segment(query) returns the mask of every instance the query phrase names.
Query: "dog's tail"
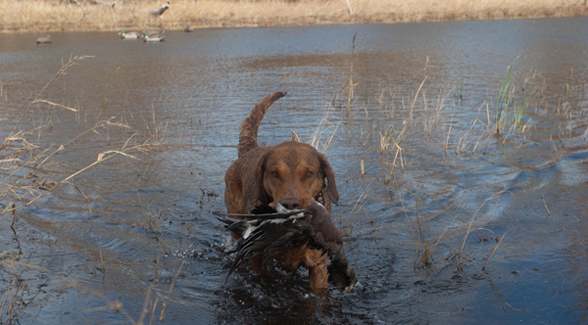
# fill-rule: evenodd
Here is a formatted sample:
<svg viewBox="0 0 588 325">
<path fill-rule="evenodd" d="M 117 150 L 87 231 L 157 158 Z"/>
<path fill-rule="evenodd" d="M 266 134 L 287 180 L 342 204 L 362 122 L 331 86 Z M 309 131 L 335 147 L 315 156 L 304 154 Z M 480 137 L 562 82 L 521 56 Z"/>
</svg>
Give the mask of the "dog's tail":
<svg viewBox="0 0 588 325">
<path fill-rule="evenodd" d="M 262 99 L 252 110 L 247 118 L 241 123 L 241 132 L 239 138 L 239 143 L 237 147 L 238 151 L 238 156 L 240 157 L 252 149 L 258 147 L 257 141 L 258 129 L 262 119 L 269 108 L 273 103 L 287 94 L 286 92 L 276 92 Z"/>
</svg>

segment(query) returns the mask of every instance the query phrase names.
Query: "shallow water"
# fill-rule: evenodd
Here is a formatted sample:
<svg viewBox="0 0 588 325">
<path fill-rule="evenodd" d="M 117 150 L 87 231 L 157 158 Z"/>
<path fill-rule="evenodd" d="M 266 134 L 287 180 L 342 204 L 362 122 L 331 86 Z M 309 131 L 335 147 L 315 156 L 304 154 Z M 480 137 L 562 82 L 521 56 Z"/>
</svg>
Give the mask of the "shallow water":
<svg viewBox="0 0 588 325">
<path fill-rule="evenodd" d="M 10 227 L 13 217 L 5 213 L 0 221 L 3 258 L 3 299 L 10 299 L 16 275 L 25 284 L 18 319 L 21 324 L 105 324 L 138 322 L 144 303 L 157 301 L 154 317 L 158 319 L 164 302 L 166 323 L 320 324 L 459 323 L 582 323 L 587 316 L 588 180 L 588 95 L 587 90 L 588 18 L 282 28 L 205 30 L 192 33 L 166 32 L 166 42 L 153 44 L 118 39 L 115 33 L 54 33 L 52 45 L 36 45 L 32 34 L 0 34 L 1 132 L 7 136 L 35 96 L 71 56 L 92 55 L 53 80 L 39 98 L 77 109 L 78 113 L 45 104 L 33 104 L 20 125 L 27 140 L 40 147 L 34 153 L 47 155 L 62 144 L 66 147 L 36 169 L 20 169 L 15 175 L 31 173 L 27 184 L 61 180 L 96 160 L 100 153 L 151 143 L 148 152 L 129 151 L 136 159 L 120 155 L 102 162 L 17 213 L 14 233 Z M 223 211 L 224 171 L 235 158 L 240 122 L 260 99 L 275 91 L 287 91 L 289 95 L 273 105 L 260 126 L 260 142 L 270 145 L 290 139 L 292 129 L 305 141 L 311 141 L 317 129 L 320 150 L 335 131 L 326 153 L 337 175 L 340 203 L 332 215 L 345 235 L 346 252 L 366 290 L 343 294 L 334 290 L 324 299 L 309 293 L 305 271 L 293 274 L 279 272 L 274 279 L 258 278 L 247 268 L 225 280 L 231 258 L 224 253 L 231 240 L 214 214 Z M 493 136 L 496 101 L 508 67 L 512 65 L 515 105 L 529 101 L 522 117 L 524 132 L 507 123 L 502 136 Z M 128 125 L 127 129 L 109 125 L 76 137 L 103 120 Z M 346 87 L 352 68 L 354 84 L 350 109 Z M 433 253 L 428 263 L 422 263 L 422 246 Z M 403 153 L 393 165 L 397 142 Z M 7 261 L 22 253 L 13 268 Z M 360 160 L 364 161 L 366 175 L 360 175 Z M 8 169 L 1 174 L 14 182 Z M 22 155 L 21 164 L 33 155 Z"/>
</svg>

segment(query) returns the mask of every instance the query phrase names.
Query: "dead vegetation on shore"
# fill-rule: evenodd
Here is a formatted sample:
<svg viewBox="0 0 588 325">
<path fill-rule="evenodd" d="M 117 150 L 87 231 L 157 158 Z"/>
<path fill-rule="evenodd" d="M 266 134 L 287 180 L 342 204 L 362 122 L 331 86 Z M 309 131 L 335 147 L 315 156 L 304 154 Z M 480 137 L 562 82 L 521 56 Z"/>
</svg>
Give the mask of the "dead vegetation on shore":
<svg viewBox="0 0 588 325">
<path fill-rule="evenodd" d="M 290 26 L 332 24 L 413 22 L 459 20 L 476 20 L 581 16 L 588 14 L 588 5 L 586 0 L 572 0 L 564 2 L 560 0 L 505 0 L 493 1 L 453 0 L 419 0 L 415 1 L 383 0 L 271 0 L 264 1 L 248 0 L 235 1 L 231 0 L 176 0 L 169 3 L 169 8 L 163 11 L 161 15 L 153 14 L 167 5 L 165 0 L 137 1 L 118 0 L 114 1 L 84 0 L 0 0 L 0 30 L 8 32 L 87 31 L 113 31 L 121 29 L 138 29 L 157 28 L 165 30 L 183 30 L 187 25 L 196 28 Z"/>
</svg>

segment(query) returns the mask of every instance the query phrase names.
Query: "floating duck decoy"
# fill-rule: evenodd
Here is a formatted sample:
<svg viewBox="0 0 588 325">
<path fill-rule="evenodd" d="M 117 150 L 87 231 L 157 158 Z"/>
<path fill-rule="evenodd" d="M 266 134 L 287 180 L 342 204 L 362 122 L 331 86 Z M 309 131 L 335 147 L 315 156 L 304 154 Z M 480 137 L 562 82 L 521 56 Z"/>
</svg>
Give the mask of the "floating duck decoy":
<svg viewBox="0 0 588 325">
<path fill-rule="evenodd" d="M 149 36 L 157 36 L 163 31 L 155 30 L 148 30 L 150 31 L 143 30 L 141 36 L 144 37 L 145 35 L 145 34 Z"/>
<path fill-rule="evenodd" d="M 121 37 L 123 39 L 137 39 L 142 36 L 140 32 L 127 32 L 123 29 L 118 33 Z"/>
<path fill-rule="evenodd" d="M 155 35 L 151 36 L 146 32 L 143 33 L 144 42 L 159 42 L 164 41 L 165 36 L 161 35 Z"/>
<path fill-rule="evenodd" d="M 237 244 L 237 248 L 228 253 L 237 253 L 227 277 L 246 259 L 259 255 L 298 248 L 304 245 L 311 249 L 318 249 L 327 254 L 330 259 L 330 263 L 328 267 L 329 282 L 343 292 L 350 292 L 356 285 L 360 287 L 354 270 L 350 267 L 343 250 L 342 235 L 332 222 L 330 215 L 324 206 L 314 200 L 303 210 L 287 210 L 278 203 L 275 211 L 268 206 L 261 206 L 257 208 L 248 215 L 233 215 L 244 219 L 240 220 L 217 218 L 226 224 L 226 229 L 234 232 L 241 236 Z"/>
<path fill-rule="evenodd" d="M 47 44 L 52 43 L 52 39 L 50 35 L 46 35 L 45 37 L 40 37 L 36 39 L 36 43 L 39 44 Z"/>
<path fill-rule="evenodd" d="M 193 27 L 192 27 L 189 25 L 188 24 L 184 30 L 186 32 L 192 32 L 194 31 Z"/>
</svg>

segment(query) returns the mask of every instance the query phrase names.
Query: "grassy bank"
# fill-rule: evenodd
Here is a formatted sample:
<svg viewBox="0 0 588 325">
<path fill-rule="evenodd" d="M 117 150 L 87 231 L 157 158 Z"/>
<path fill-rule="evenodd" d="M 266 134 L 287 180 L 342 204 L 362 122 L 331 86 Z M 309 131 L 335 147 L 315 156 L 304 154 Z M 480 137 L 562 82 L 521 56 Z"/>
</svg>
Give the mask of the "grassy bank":
<svg viewBox="0 0 588 325">
<path fill-rule="evenodd" d="M 197 28 L 280 26 L 363 23 L 385 23 L 460 20 L 473 20 L 580 16 L 588 14 L 588 5 L 586 0 L 501 0 L 487 1 L 465 0 L 418 0 L 412 1 L 390 0 L 250 0 L 233 1 L 229 0 L 174 0 L 170 2 L 170 8 L 158 17 L 151 12 L 164 6 L 166 1 L 138 1 L 118 0 L 114 2 L 107 0 L 0 0 L 0 30 L 7 32 L 86 31 L 113 31 L 121 29 L 139 29 L 156 28 L 168 30 L 182 29 L 188 25 Z"/>
</svg>

